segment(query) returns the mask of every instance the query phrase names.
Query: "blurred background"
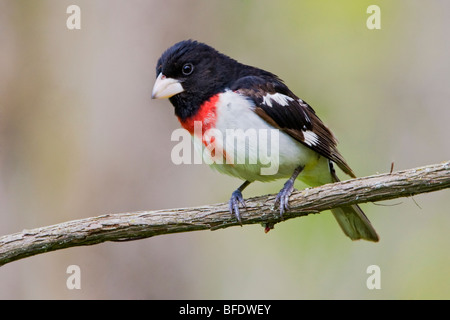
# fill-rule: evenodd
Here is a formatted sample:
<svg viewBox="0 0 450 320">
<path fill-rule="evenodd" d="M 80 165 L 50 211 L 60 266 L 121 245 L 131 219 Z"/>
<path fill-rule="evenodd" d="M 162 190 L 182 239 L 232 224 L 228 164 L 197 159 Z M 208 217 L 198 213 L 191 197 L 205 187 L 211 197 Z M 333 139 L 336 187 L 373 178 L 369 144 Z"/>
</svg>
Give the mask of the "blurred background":
<svg viewBox="0 0 450 320">
<path fill-rule="evenodd" d="M 119 0 L 0 0 L 0 235 L 102 214 L 203 205 L 226 201 L 242 181 L 213 172 L 207 165 L 174 165 L 171 161 L 171 132 L 180 126 L 169 102 L 150 100 L 156 62 L 162 52 L 177 41 L 190 38 L 204 42 L 242 62 L 260 67 L 279 75 L 297 95 L 309 103 L 340 140 L 339 148 L 358 176 L 387 172 L 394 161 L 395 171 L 450 160 L 448 125 L 450 118 L 450 44 L 449 32 L 450 2 L 432 0 L 423 5 L 422 1 L 301 1 Z M 329 212 L 280 223 L 267 235 L 259 225 L 161 236 L 124 243 L 110 243 L 68 249 L 35 256 L 0 267 L 0 299 L 450 299 L 450 239 L 449 190 L 362 206 L 381 237 L 380 243 L 352 242 L 346 238 Z M 244 193 L 244 197 L 278 192 L 284 181 L 272 183 L 253 183 Z M 369 30 L 366 26 L 367 6 L 378 4 L 381 10 L 381 30 Z M 72 4 L 81 7 L 81 30 L 68 30 L 66 8 Z M 381 268 L 381 290 L 368 290 L 366 267 L 375 264 Z M 81 290 L 68 290 L 66 268 L 74 264 L 81 268 Z"/>
</svg>

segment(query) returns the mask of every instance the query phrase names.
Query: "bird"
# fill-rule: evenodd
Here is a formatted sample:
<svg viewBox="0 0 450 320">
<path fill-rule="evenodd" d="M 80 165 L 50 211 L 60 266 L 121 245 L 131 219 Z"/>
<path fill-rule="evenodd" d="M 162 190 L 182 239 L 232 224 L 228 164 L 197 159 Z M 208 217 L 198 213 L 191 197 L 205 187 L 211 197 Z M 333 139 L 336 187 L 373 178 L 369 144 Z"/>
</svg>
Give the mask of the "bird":
<svg viewBox="0 0 450 320">
<path fill-rule="evenodd" d="M 210 151 L 208 164 L 219 172 L 236 177 L 244 181 L 232 194 L 228 203 L 230 213 L 241 223 L 240 207 L 246 207 L 242 192 L 251 183 L 257 181 L 265 182 L 283 178 L 287 180 L 275 199 L 275 207 L 278 206 L 280 219 L 289 208 L 289 198 L 294 189 L 294 182 L 298 179 L 312 187 L 340 181 L 333 165 L 338 166 L 343 172 L 353 178 L 357 177 L 337 148 L 337 139 L 328 127 L 323 123 L 310 105 L 295 95 L 277 75 L 259 68 L 241 63 L 227 55 L 222 53 L 205 43 L 190 39 L 177 42 L 162 53 L 156 64 L 156 79 L 152 91 L 151 99 L 169 99 L 182 128 L 186 129 L 194 140 L 196 146 Z M 355 204 L 330 209 L 344 233 L 352 240 L 362 239 L 375 242 L 379 241 L 379 237 L 371 223 L 359 206 Z M 256 141 L 266 142 L 266 149 L 270 149 L 272 164 L 262 157 L 256 150 L 259 146 L 251 141 L 256 137 Z M 259 134 L 262 133 L 273 133 L 269 138 Z M 236 143 L 244 143 L 238 148 Z M 269 166 L 273 167 L 269 173 Z"/>
</svg>

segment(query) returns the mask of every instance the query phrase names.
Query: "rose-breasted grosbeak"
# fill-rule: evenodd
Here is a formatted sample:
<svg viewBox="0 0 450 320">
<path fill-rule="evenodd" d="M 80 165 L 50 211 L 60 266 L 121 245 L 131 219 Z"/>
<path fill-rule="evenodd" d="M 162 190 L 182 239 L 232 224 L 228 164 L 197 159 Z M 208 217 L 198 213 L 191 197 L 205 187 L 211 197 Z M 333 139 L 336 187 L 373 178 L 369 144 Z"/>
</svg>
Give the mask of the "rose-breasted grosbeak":
<svg viewBox="0 0 450 320">
<path fill-rule="evenodd" d="M 289 197 L 294 188 L 294 182 L 297 177 L 309 185 L 316 186 L 339 181 L 333 167 L 333 162 L 348 175 L 355 177 L 353 172 L 337 149 L 337 141 L 331 131 L 327 128 L 308 104 L 296 96 L 276 75 L 258 68 L 242 64 L 207 45 L 193 40 L 186 40 L 178 43 L 166 50 L 158 60 L 156 68 L 157 78 L 153 88 L 152 99 L 169 98 L 182 127 L 188 130 L 194 138 L 206 147 L 214 146 L 211 155 L 228 160 L 212 162 L 211 166 L 219 171 L 246 180 L 241 186 L 233 192 L 229 204 L 230 211 L 241 222 L 239 204 L 246 206 L 241 192 L 253 181 L 268 181 L 281 178 L 289 178 L 277 196 L 275 204 L 279 204 L 280 216 L 288 209 Z M 228 149 L 229 143 L 223 143 L 212 138 L 196 137 L 195 128 L 196 123 L 201 125 L 200 135 L 206 135 L 207 130 L 214 129 L 224 137 L 230 134 L 231 130 L 238 130 L 242 133 L 250 129 L 259 130 L 278 129 L 277 157 L 272 158 L 278 170 L 270 174 L 263 174 L 261 169 L 268 166 L 259 159 L 252 162 L 249 155 L 255 148 L 255 144 L 247 143 L 242 150 Z M 345 234 L 353 240 L 362 239 L 378 241 L 378 235 L 359 206 L 353 205 L 336 208 L 331 210 Z M 229 158 L 243 156 L 246 161 L 237 163 Z"/>
</svg>

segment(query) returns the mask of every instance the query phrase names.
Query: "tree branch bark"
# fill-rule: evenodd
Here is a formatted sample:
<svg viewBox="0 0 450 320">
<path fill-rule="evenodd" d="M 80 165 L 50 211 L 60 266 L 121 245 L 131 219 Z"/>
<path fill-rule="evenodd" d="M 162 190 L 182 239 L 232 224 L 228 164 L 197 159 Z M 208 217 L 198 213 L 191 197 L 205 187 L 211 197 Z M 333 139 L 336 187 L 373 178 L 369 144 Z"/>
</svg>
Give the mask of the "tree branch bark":
<svg viewBox="0 0 450 320">
<path fill-rule="evenodd" d="M 0 237 L 0 266 L 16 260 L 42 253 L 77 246 L 92 245 L 108 241 L 130 241 L 165 234 L 202 230 L 208 229 L 213 230 L 239 225 L 235 218 L 228 212 L 228 203 L 222 203 L 198 207 L 111 214 L 60 223 L 55 225 L 28 230 Z M 450 187 L 450 160 L 443 163 L 401 171 L 359 178 L 294 192 L 290 198 L 291 210 L 284 214 L 284 220 L 319 212 L 336 207 L 353 204 L 386 200 L 440 190 Z M 246 210 L 242 210 L 242 224 L 263 224 L 272 225 L 280 221 L 278 211 L 273 209 L 273 205 L 276 195 L 268 195 L 246 199 Z"/>
</svg>

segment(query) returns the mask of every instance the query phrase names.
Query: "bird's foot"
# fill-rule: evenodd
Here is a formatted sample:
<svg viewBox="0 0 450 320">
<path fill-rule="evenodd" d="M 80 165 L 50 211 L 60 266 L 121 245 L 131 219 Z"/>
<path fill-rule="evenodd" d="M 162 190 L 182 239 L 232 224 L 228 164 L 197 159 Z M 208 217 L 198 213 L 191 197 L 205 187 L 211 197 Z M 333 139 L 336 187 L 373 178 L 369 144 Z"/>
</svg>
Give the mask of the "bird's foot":
<svg viewBox="0 0 450 320">
<path fill-rule="evenodd" d="M 294 189 L 294 181 L 290 179 L 284 184 L 284 186 L 280 191 L 276 197 L 275 202 L 275 208 L 279 203 L 279 207 L 280 217 L 282 220 L 284 212 L 289 210 L 289 198 Z"/>
<path fill-rule="evenodd" d="M 245 208 L 246 208 L 244 200 L 242 195 L 241 190 L 238 189 L 233 192 L 231 197 L 229 201 L 229 210 L 231 214 L 234 214 L 240 224 L 242 225 L 241 220 L 239 205 L 240 204 Z"/>
</svg>

